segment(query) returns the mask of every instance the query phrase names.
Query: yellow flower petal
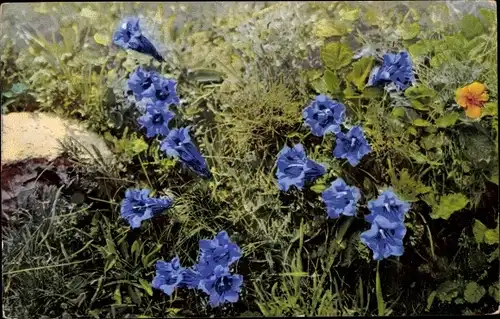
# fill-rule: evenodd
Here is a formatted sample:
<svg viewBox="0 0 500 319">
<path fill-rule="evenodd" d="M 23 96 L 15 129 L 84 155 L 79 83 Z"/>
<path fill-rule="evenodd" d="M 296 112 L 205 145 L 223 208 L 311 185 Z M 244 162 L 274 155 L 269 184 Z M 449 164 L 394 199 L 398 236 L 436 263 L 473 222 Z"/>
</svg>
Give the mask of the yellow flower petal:
<svg viewBox="0 0 500 319">
<path fill-rule="evenodd" d="M 486 102 L 488 99 L 489 98 L 488 93 L 485 92 L 481 94 L 478 98 L 479 101 Z"/>
<path fill-rule="evenodd" d="M 478 82 L 474 82 L 468 86 L 468 89 L 471 94 L 473 94 L 477 96 L 481 95 L 485 90 L 486 89 L 484 84 Z"/>
<path fill-rule="evenodd" d="M 462 107 L 466 107 L 467 102 L 467 98 L 468 90 L 465 86 L 465 88 L 461 88 L 457 89 L 456 94 L 456 102 Z"/>
<path fill-rule="evenodd" d="M 469 107 L 465 110 L 466 114 L 469 118 L 475 119 L 479 117 L 481 114 L 481 108 L 476 106 L 472 106 L 474 107 Z"/>
</svg>

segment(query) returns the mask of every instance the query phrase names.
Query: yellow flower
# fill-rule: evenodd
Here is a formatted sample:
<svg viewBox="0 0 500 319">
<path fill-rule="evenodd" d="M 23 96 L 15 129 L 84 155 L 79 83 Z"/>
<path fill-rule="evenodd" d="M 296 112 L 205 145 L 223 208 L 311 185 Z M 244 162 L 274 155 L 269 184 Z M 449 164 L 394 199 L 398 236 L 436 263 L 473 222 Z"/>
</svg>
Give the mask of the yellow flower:
<svg viewBox="0 0 500 319">
<path fill-rule="evenodd" d="M 478 82 L 474 82 L 469 85 L 462 88 L 457 89 L 456 94 L 456 101 L 460 106 L 464 108 L 467 116 L 474 119 L 479 117 L 485 102 L 488 100 L 488 95 L 486 92 L 486 88 L 484 84 Z"/>
</svg>

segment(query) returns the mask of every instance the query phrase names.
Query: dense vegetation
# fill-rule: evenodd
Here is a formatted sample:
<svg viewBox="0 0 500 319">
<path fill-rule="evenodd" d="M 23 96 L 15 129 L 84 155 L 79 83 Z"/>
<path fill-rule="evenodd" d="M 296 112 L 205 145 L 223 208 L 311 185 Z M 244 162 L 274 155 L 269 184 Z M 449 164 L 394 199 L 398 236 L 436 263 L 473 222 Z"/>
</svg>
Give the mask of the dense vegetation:
<svg viewBox="0 0 500 319">
<path fill-rule="evenodd" d="M 98 317 L 150 316 L 328 316 L 351 315 L 482 314 L 494 312 L 500 302 L 498 200 L 497 33 L 496 11 L 484 8 L 455 18 L 444 3 L 430 2 L 423 8 L 391 3 L 322 2 L 262 4 L 192 4 L 48 3 L 24 5 L 35 10 L 30 17 L 3 14 L 1 48 L 2 113 L 25 111 L 55 112 L 63 117 L 78 119 L 103 136 L 115 155 L 112 161 L 97 157 L 90 161 L 67 140 L 64 154 L 70 161 L 63 184 L 41 187 L 32 195 L 21 200 L 3 230 L 3 309 L 8 318 L 88 316 Z M 200 240 L 209 240 L 224 230 L 238 251 L 230 271 L 243 277 L 238 301 L 212 306 L 207 294 L 198 289 L 176 288 L 170 296 L 152 286 L 158 260 L 171 261 L 175 256 L 186 269 L 199 261 Z M 162 138 L 141 127 L 145 110 L 128 82 L 139 66 L 176 81 L 177 100 L 171 103 L 170 130 L 190 126 L 191 140 L 207 164 L 187 165 L 169 154 Z M 385 192 L 393 192 L 403 208 L 399 227 L 405 228 L 404 251 L 377 261 L 360 234 L 373 227 L 373 201 Z M 166 211 L 131 228 L 121 210 L 127 189 L 149 189 L 151 198 L 168 198 L 174 201 L 161 203 Z M 142 31 L 165 61 L 115 45 L 112 38 L 124 17 L 139 17 Z M 301 143 L 310 169 L 302 187 L 281 184 L 279 154 Z M 321 94 L 337 108 L 344 107 L 331 132 L 320 131 L 302 112 Z M 394 89 L 384 77 L 384 56 L 409 52 L 402 68 L 413 77 Z M 353 205 L 349 210 L 331 210 L 324 192 L 340 177 Z M 354 127 L 360 127 L 367 149 L 353 157 L 334 150 Z M 54 22 L 47 31 L 31 24 L 39 18 Z M 86 199 L 74 202 L 74 193 L 84 194 Z"/>
</svg>

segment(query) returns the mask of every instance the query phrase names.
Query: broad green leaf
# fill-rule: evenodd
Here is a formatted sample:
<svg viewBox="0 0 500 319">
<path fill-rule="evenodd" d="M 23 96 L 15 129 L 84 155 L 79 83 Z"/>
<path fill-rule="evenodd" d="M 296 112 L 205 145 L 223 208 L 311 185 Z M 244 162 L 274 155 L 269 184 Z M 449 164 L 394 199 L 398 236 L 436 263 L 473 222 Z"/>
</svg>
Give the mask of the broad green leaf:
<svg viewBox="0 0 500 319">
<path fill-rule="evenodd" d="M 440 301 L 445 302 L 451 302 L 454 298 L 458 297 L 459 291 L 459 287 L 457 283 L 453 281 L 446 281 L 440 285 L 436 291 L 436 296 Z"/>
<path fill-rule="evenodd" d="M 431 126 L 431 123 L 423 119 L 417 119 L 412 122 L 412 123 L 414 126 L 423 127 Z"/>
<path fill-rule="evenodd" d="M 488 292 L 490 296 L 494 298 L 497 302 L 500 302 L 500 281 L 498 281 L 493 284 L 493 285 L 489 287 Z"/>
<path fill-rule="evenodd" d="M 479 220 L 475 219 L 474 223 L 473 230 L 474 237 L 477 243 L 483 243 L 484 241 L 485 232 L 486 232 L 488 228 L 481 222 Z"/>
<path fill-rule="evenodd" d="M 483 111 L 481 115 L 481 117 L 490 116 L 495 116 L 495 118 L 498 114 L 498 106 L 497 102 L 489 102 L 484 105 Z"/>
<path fill-rule="evenodd" d="M 111 41 L 109 36 L 106 36 L 100 33 L 96 33 L 95 35 L 94 33 L 94 38 L 95 42 L 99 44 L 104 46 L 108 46 L 111 42 Z"/>
<path fill-rule="evenodd" d="M 440 52 L 433 56 L 430 61 L 430 65 L 435 68 L 439 68 L 441 65 L 449 60 L 448 55 L 444 52 Z"/>
<path fill-rule="evenodd" d="M 115 256 L 113 257 L 112 258 L 107 260 L 104 271 L 105 272 L 109 271 L 116 263 L 117 261 L 117 257 Z"/>
<path fill-rule="evenodd" d="M 418 100 L 410 100 L 411 107 L 416 110 L 424 111 L 428 111 L 429 109 L 428 105 L 424 105 L 423 103 Z"/>
<path fill-rule="evenodd" d="M 470 14 L 468 14 L 464 16 L 460 22 L 460 27 L 461 31 L 466 38 L 471 39 L 476 36 L 483 34 L 485 30 L 484 29 L 483 25 L 480 20 L 480 19 Z"/>
<path fill-rule="evenodd" d="M 201 83 L 219 83 L 223 82 L 224 78 L 224 74 L 218 71 L 211 69 L 196 69 L 198 70 L 193 70 L 189 72 L 187 76 L 189 80 L 193 80 L 198 82 Z"/>
<path fill-rule="evenodd" d="M 354 63 L 353 62 L 353 67 L 351 72 L 345 77 L 354 84 L 355 84 L 359 91 L 363 91 L 365 87 L 367 78 L 371 71 L 373 62 L 373 57 L 364 57 Z"/>
<path fill-rule="evenodd" d="M 326 19 L 322 19 L 315 24 L 313 28 L 313 34 L 318 37 L 322 37 L 324 38 L 336 36 L 343 36 L 347 31 L 345 27 L 341 26 L 336 26 L 334 22 L 331 20 Z"/>
<path fill-rule="evenodd" d="M 391 115 L 397 118 L 403 117 L 405 114 L 405 108 L 403 107 L 396 107 L 392 110 Z"/>
<path fill-rule="evenodd" d="M 10 98 L 14 96 L 14 93 L 10 91 L 6 91 L 8 92 L 4 92 L 1 94 L 7 98 Z"/>
<path fill-rule="evenodd" d="M 435 121 L 436 125 L 437 126 L 441 128 L 449 127 L 454 125 L 460 116 L 460 114 L 453 112 L 455 113 L 449 113 L 439 118 Z"/>
<path fill-rule="evenodd" d="M 360 10 L 359 7 L 355 8 L 347 7 L 347 6 L 340 9 L 338 13 L 342 20 L 349 21 L 354 21 L 358 19 Z"/>
<path fill-rule="evenodd" d="M 404 25 L 403 29 L 401 31 L 401 35 L 404 40 L 409 40 L 415 38 L 420 32 L 420 24 L 418 23 L 411 23 L 413 24 Z"/>
<path fill-rule="evenodd" d="M 487 229 L 484 235 L 484 242 L 489 245 L 494 245 L 499 243 L 499 236 L 500 236 L 499 232 L 498 227 L 494 229 Z"/>
<path fill-rule="evenodd" d="M 147 281 L 141 278 L 139 281 L 142 287 L 150 297 L 151 295 L 152 297 L 153 293 L 152 288 L 150 283 Z"/>
<path fill-rule="evenodd" d="M 423 85 L 418 85 L 410 87 L 409 88 L 405 90 L 404 94 L 407 98 L 412 99 L 433 98 L 437 96 L 437 94 L 434 90 Z"/>
<path fill-rule="evenodd" d="M 329 43 L 322 47 L 320 51 L 321 57 L 326 67 L 332 70 L 337 70 L 348 65 L 351 61 L 353 53 L 347 46 L 341 43 Z"/>
<path fill-rule="evenodd" d="M 316 184 L 312 186 L 311 185 L 310 189 L 315 192 L 318 193 L 322 193 L 326 188 L 327 190 L 327 185 L 323 184 Z"/>
<path fill-rule="evenodd" d="M 341 92 L 341 88 L 340 87 L 341 83 L 341 79 L 338 77 L 336 73 L 331 71 L 327 69 L 324 74 L 324 80 L 326 87 L 328 91 L 333 93 L 337 93 Z"/>
<path fill-rule="evenodd" d="M 324 78 L 320 78 L 318 79 L 312 80 L 310 83 L 311 87 L 318 93 L 321 94 L 325 94 L 329 91 Z"/>
<path fill-rule="evenodd" d="M 453 194 L 449 194 L 441 197 L 439 205 L 437 207 L 433 207 L 433 210 L 431 216 L 434 219 L 440 218 L 448 220 L 451 215 L 455 212 L 459 211 L 466 207 L 469 202 L 466 196 L 458 192 Z"/>
<path fill-rule="evenodd" d="M 464 293 L 464 297 L 467 302 L 471 303 L 475 303 L 479 302 L 481 298 L 485 295 L 486 291 L 485 288 L 475 282 L 469 282 L 466 287 Z"/>
<path fill-rule="evenodd" d="M 426 55 L 431 52 L 433 48 L 432 49 L 431 41 L 427 40 L 420 40 L 415 43 L 409 46 L 408 49 L 409 53 L 414 57 L 422 56 Z"/>
</svg>

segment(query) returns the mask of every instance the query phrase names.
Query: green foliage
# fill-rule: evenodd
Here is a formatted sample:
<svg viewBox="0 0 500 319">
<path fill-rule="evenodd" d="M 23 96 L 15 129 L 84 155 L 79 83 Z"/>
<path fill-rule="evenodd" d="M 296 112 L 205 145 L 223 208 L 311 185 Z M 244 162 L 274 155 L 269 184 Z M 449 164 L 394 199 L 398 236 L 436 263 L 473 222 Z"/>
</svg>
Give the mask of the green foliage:
<svg viewBox="0 0 500 319">
<path fill-rule="evenodd" d="M 465 208 L 469 201 L 463 194 L 456 193 L 458 194 L 451 194 L 445 195 L 441 197 L 438 205 L 434 207 L 431 216 L 434 219 L 440 218 L 444 219 L 448 219 L 452 214 Z"/>
<path fill-rule="evenodd" d="M 490 9 L 479 9 L 479 17 L 467 15 L 456 20 L 445 3 L 429 3 L 425 9 L 391 3 L 334 2 L 229 4 L 216 9 L 209 4 L 65 4 L 61 3 L 33 5 L 35 17 L 13 16 L 1 22 L 12 35 L 2 37 L 1 81 L 3 90 L 2 111 L 39 110 L 79 119 L 106 138 L 117 157 L 112 164 L 88 163 L 69 150 L 87 197 L 83 208 L 61 199 L 41 200 L 14 215 L 27 223 L 8 232 L 3 267 L 6 313 L 17 316 L 16 309 L 27 309 L 21 316 L 153 317 L 158 316 L 290 316 L 407 315 L 451 311 L 441 303 L 453 303 L 453 313 L 481 312 L 498 297 L 498 283 L 490 284 L 498 254 L 498 228 L 489 229 L 474 216 L 489 224 L 494 210 L 489 198 L 498 179 L 496 13 Z M 178 81 L 177 91 L 183 101 L 171 126 L 193 125 L 192 137 L 209 164 L 214 179 L 202 181 L 159 151 L 158 140 L 146 140 L 137 126 L 136 101 L 125 92 L 127 74 L 140 65 L 157 70 Z M 196 262 L 199 241 L 225 229 L 242 248 L 244 255 L 234 270 L 244 275 L 244 287 L 239 303 L 220 309 L 211 309 L 204 294 L 183 290 L 169 299 L 150 287 L 156 260 L 179 256 L 184 266 Z M 376 273 L 371 252 L 358 238 L 369 226 L 360 218 L 327 219 L 320 195 L 337 176 L 360 189 L 363 196 L 358 205 L 358 217 L 367 213 L 366 202 L 376 197 L 380 190 L 389 186 L 413 207 L 406 220 L 405 255 L 380 262 Z M 332 158 L 335 136 L 315 137 L 304 127 L 301 112 L 318 92 L 345 103 L 347 113 L 346 127 L 361 125 L 373 150 L 356 168 Z M 279 192 L 275 177 L 276 154 L 285 144 L 304 143 L 309 158 L 328 165 L 327 173 L 301 191 Z M 149 187 L 156 193 L 174 195 L 176 205 L 164 215 L 145 222 L 140 231 L 132 231 L 118 218 L 119 203 L 128 187 Z M 386 92 L 382 87 L 366 87 L 367 78 L 374 66 L 380 64 L 378 53 L 407 49 L 411 54 L 418 83 L 402 92 Z M 144 31 L 169 61 L 161 65 L 145 55 L 116 48 L 110 42 L 120 17 L 139 14 Z M 490 97 L 479 120 L 469 120 L 455 101 L 455 90 L 474 81 L 485 83 Z M 54 36 L 29 25 L 38 18 L 57 21 Z M 8 38 L 25 40 L 28 48 L 17 52 Z M 362 48 L 377 52 L 377 57 L 352 58 Z M 406 283 L 420 271 L 426 274 L 414 287 Z"/>
<path fill-rule="evenodd" d="M 353 53 L 347 46 L 341 43 L 329 43 L 321 48 L 321 57 L 326 67 L 332 70 L 337 70 L 342 68 L 350 64 Z"/>
</svg>

